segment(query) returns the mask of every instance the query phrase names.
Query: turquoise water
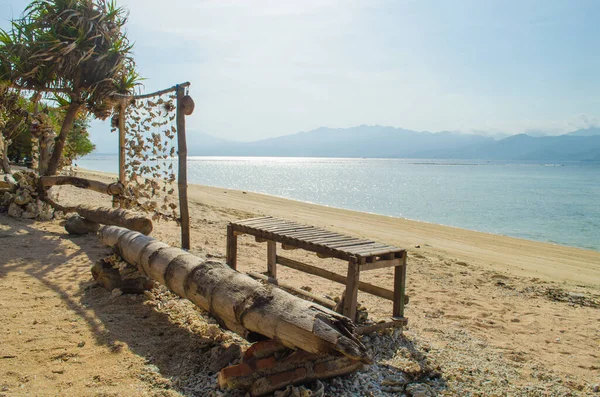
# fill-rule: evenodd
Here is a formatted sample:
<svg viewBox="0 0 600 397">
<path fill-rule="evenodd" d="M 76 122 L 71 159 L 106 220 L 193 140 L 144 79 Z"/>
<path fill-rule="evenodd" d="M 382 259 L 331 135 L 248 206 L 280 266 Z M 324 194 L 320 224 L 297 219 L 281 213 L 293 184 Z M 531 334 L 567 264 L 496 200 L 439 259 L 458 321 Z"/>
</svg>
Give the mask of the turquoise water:
<svg viewBox="0 0 600 397">
<path fill-rule="evenodd" d="M 188 182 L 263 193 L 324 205 L 411 219 L 481 231 L 596 250 L 600 250 L 600 163 L 566 163 L 556 164 L 396 159 L 269 158 L 218 157 L 190 157 L 188 163 Z M 80 167 L 108 172 L 117 172 L 117 156 L 89 156 L 77 162 Z"/>
</svg>

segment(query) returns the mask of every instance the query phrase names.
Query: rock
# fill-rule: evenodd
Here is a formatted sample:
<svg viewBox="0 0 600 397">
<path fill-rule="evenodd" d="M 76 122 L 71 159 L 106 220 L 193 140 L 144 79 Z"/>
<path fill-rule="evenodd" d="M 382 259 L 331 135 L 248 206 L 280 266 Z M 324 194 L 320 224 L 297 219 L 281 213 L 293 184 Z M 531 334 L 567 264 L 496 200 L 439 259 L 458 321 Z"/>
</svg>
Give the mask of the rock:
<svg viewBox="0 0 600 397">
<path fill-rule="evenodd" d="M 38 217 L 40 220 L 47 221 L 53 219 L 54 214 L 54 210 L 49 204 L 42 201 L 38 199 L 37 201 L 37 205 Z"/>
<path fill-rule="evenodd" d="M 37 216 L 37 204 L 31 202 L 27 204 L 25 211 L 22 215 L 21 217 L 25 219 L 35 219 Z"/>
<path fill-rule="evenodd" d="M 22 215 L 24 211 L 23 210 L 21 207 L 14 203 L 12 203 L 8 208 L 8 215 L 15 218 L 20 218 Z"/>
<path fill-rule="evenodd" d="M 14 203 L 18 204 L 19 205 L 23 205 L 28 204 L 33 199 L 27 190 L 22 190 L 21 192 L 17 194 L 14 198 Z"/>
<path fill-rule="evenodd" d="M 2 205 L 6 206 L 10 205 L 13 201 L 13 194 L 9 193 L 10 192 L 5 192 L 2 197 Z"/>
<path fill-rule="evenodd" d="M 595 384 L 594 386 L 593 384 L 592 391 L 595 393 L 599 393 L 600 391 L 600 384 Z"/>
<path fill-rule="evenodd" d="M 427 384 L 419 383 L 413 383 L 406 386 L 406 392 L 408 396 L 413 397 L 432 397 L 433 395 L 431 391 L 431 390 Z"/>
<path fill-rule="evenodd" d="M 83 235 L 91 233 L 96 233 L 98 230 L 100 225 L 98 223 L 90 221 L 86 219 L 76 215 L 67 219 L 65 223 L 65 229 L 69 234 L 74 235 Z"/>
</svg>

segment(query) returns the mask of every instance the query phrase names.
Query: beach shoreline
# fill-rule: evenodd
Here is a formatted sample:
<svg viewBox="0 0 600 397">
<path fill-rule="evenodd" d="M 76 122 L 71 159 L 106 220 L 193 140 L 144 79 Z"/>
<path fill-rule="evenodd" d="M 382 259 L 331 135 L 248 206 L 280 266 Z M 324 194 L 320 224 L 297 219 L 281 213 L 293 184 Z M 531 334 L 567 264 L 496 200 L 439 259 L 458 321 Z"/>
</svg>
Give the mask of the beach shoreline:
<svg viewBox="0 0 600 397">
<path fill-rule="evenodd" d="M 194 184 L 189 184 L 188 195 L 191 202 L 239 210 L 258 215 L 269 215 L 325 228 L 359 237 L 370 238 L 401 247 L 413 252 L 428 252 L 475 264 L 485 269 L 508 273 L 521 277 L 539 278 L 545 281 L 564 282 L 574 285 L 581 285 L 600 290 L 600 252 L 586 249 L 507 236 L 414 220 L 327 206 L 285 198 L 267 194 Z M 116 174 L 78 168 L 76 172 L 81 176 L 106 180 L 116 180 Z"/>
</svg>

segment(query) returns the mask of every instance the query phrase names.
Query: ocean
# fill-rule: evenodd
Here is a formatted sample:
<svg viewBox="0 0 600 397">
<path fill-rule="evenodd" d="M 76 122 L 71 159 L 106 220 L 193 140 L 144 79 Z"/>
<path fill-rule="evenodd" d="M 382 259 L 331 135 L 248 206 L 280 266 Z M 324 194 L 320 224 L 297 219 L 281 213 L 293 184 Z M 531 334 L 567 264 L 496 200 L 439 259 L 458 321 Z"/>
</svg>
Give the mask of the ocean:
<svg viewBox="0 0 600 397">
<path fill-rule="evenodd" d="M 600 163 L 547 163 L 518 162 L 394 159 L 297 158 L 233 157 L 188 157 L 188 178 L 191 183 L 263 193 L 323 205 L 422 221 L 479 231 L 600 251 Z M 77 161 L 78 167 L 107 172 L 118 172 L 117 155 L 91 155 Z"/>
</svg>

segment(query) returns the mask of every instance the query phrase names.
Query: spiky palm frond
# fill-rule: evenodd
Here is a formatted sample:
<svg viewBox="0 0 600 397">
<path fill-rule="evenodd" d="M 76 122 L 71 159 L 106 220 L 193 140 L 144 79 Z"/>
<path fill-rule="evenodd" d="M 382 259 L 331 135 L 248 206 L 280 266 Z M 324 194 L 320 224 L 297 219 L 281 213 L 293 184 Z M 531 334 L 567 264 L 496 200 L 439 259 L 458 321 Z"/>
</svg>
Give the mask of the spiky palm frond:
<svg viewBox="0 0 600 397">
<path fill-rule="evenodd" d="M 107 117 L 115 94 L 127 94 L 132 92 L 139 79 L 132 56 L 132 46 L 123 30 L 128 18 L 127 12 L 113 1 L 99 0 L 34 0 L 25 10 L 22 17 L 14 21 L 10 32 L 0 31 L 0 80 L 8 80 L 21 87 L 34 90 L 54 90 L 67 94 L 70 100 L 81 104 L 97 116 L 103 118 Z"/>
</svg>

